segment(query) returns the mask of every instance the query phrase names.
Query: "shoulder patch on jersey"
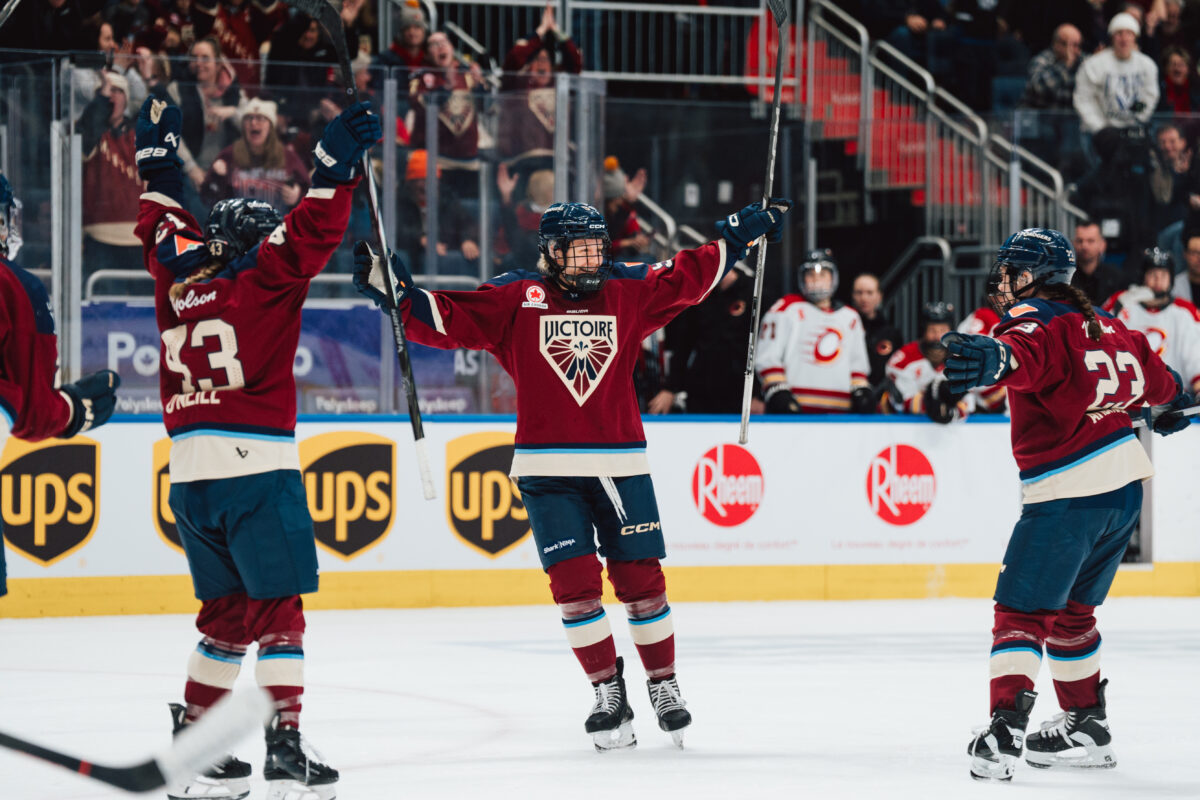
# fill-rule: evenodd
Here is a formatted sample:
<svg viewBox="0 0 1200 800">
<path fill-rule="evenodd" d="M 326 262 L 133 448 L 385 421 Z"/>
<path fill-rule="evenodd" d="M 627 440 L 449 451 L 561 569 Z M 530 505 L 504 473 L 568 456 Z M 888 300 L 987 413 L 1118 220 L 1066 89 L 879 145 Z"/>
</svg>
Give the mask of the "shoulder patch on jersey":
<svg viewBox="0 0 1200 800">
<path fill-rule="evenodd" d="M 1011 319 L 1029 313 L 1036 313 L 1038 310 L 1036 306 L 1028 303 L 1022 303 L 1010 309 L 1007 314 Z"/>
</svg>

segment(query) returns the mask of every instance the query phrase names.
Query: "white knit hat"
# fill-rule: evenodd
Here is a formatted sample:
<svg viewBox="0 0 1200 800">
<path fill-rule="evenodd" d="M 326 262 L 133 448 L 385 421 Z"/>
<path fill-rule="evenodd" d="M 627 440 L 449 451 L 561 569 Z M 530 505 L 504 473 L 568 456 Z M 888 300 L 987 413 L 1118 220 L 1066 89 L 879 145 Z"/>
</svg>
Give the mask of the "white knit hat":
<svg viewBox="0 0 1200 800">
<path fill-rule="evenodd" d="M 273 127 L 277 127 L 277 106 L 275 102 L 256 97 L 245 100 L 238 108 L 237 123 L 240 128 L 243 119 L 248 115 L 257 115 L 266 117 L 271 123 Z"/>
<path fill-rule="evenodd" d="M 1113 16 L 1108 26 L 1108 34 L 1111 36 L 1118 31 L 1124 30 L 1132 32 L 1136 36 L 1140 36 L 1140 26 L 1137 19 L 1133 15 L 1126 12 L 1121 12 Z"/>
</svg>

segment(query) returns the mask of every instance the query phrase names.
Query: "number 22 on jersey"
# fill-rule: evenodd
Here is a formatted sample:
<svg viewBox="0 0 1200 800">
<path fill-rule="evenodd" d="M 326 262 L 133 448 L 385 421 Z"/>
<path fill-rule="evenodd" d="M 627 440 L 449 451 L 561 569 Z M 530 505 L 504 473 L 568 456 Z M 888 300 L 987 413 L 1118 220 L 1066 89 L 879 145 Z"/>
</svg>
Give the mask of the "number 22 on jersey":
<svg viewBox="0 0 1200 800">
<path fill-rule="evenodd" d="M 1118 351 L 1112 356 L 1102 350 L 1087 350 L 1084 354 L 1084 363 L 1089 372 L 1098 373 L 1095 398 L 1088 410 L 1097 410 L 1109 408 L 1124 409 L 1140 400 L 1145 390 L 1145 381 L 1141 364 L 1135 356 L 1126 351 Z"/>
<path fill-rule="evenodd" d="M 193 323 L 185 323 L 163 331 L 161 337 L 164 344 L 166 365 L 171 371 L 180 375 L 184 395 L 198 391 L 206 391 L 243 388 L 245 384 L 243 368 L 239 358 L 236 332 L 232 325 L 220 319 L 206 319 Z M 212 349 L 210 339 L 217 339 L 218 349 Z M 197 377 L 200 372 L 209 373 L 204 377 Z"/>
</svg>

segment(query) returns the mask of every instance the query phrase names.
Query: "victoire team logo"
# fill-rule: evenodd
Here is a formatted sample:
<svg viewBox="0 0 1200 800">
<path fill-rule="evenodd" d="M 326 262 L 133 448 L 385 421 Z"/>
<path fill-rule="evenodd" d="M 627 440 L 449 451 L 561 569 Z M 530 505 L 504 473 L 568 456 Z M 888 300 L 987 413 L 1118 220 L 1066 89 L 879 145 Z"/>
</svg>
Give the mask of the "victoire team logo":
<svg viewBox="0 0 1200 800">
<path fill-rule="evenodd" d="M 494 559 L 522 542 L 531 532 L 528 515 L 515 484 L 508 476 L 514 449 L 513 433 L 483 432 L 455 438 L 446 444 L 447 481 L 447 517 L 453 531 L 468 545 Z"/>
<path fill-rule="evenodd" d="M 300 462 L 317 544 L 330 553 L 344 560 L 350 560 L 383 540 L 391 528 L 395 507 L 395 442 L 384 437 L 360 432 L 337 432 L 317 435 L 299 443 Z"/>
<path fill-rule="evenodd" d="M 697 461 L 692 478 L 692 496 L 697 509 L 709 522 L 724 527 L 737 526 L 748 520 L 758 509 L 763 499 L 764 485 L 762 469 L 752 454 L 746 449 L 734 444 L 723 444 L 710 449 Z"/>
<path fill-rule="evenodd" d="M 928 458 L 917 448 L 903 444 L 893 444 L 880 452 L 871 460 L 868 469 L 866 486 L 868 501 L 873 512 L 884 521 L 897 526 L 913 524 L 925 515 L 935 500 L 936 492 L 936 475 Z"/>
<path fill-rule="evenodd" d="M 100 444 L 91 439 L 77 435 L 68 442 L 30 443 L 10 436 L 0 457 L 0 516 L 3 520 L 3 535 L 12 549 L 40 565 L 49 566 L 83 547 L 95 532 L 98 519 Z"/>
<path fill-rule="evenodd" d="M 540 351 L 581 407 L 599 384 L 617 354 L 618 346 L 615 315 L 570 316 L 566 315 L 542 315 L 540 319 Z"/>
</svg>

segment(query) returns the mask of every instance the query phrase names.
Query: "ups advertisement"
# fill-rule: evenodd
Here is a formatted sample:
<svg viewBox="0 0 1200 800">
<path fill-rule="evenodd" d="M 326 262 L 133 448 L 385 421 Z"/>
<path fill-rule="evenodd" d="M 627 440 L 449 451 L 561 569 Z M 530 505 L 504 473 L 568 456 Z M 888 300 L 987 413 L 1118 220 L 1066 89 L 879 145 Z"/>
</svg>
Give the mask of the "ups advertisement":
<svg viewBox="0 0 1200 800">
<path fill-rule="evenodd" d="M 171 439 L 165 438 L 154 442 L 152 458 L 153 492 L 153 523 L 161 539 L 178 552 L 183 553 L 183 547 L 173 513 L 169 505 L 170 483 L 169 467 Z"/>
<path fill-rule="evenodd" d="M 381 542 L 391 528 L 395 507 L 395 442 L 384 437 L 360 432 L 339 432 L 318 435 L 304 440 L 299 444 L 300 461 L 311 515 L 313 519 L 317 544 L 340 559 L 349 560 Z"/>
<path fill-rule="evenodd" d="M 3 520 L 3 535 L 12 549 L 40 565 L 49 566 L 83 547 L 96 531 L 98 515 L 100 447 L 98 442 L 84 437 L 76 437 L 66 442 L 30 443 L 10 436 L 0 457 L 0 514 Z"/>
<path fill-rule="evenodd" d="M 521 542 L 531 531 L 527 513 L 515 484 L 508 475 L 514 452 L 514 437 L 512 433 L 484 432 L 459 437 L 448 442 L 446 452 L 447 476 L 447 515 L 451 528 L 463 542 L 492 558 L 498 557 Z"/>
</svg>

